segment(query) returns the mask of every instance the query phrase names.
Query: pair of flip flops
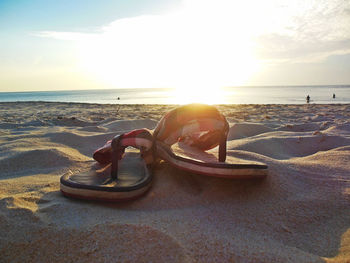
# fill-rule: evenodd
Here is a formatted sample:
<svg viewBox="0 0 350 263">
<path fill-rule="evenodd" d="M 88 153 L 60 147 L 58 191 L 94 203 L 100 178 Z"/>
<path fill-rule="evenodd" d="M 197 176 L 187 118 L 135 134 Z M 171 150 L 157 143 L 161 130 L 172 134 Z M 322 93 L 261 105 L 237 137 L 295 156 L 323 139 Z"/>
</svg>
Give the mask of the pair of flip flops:
<svg viewBox="0 0 350 263">
<path fill-rule="evenodd" d="M 107 142 L 104 146 L 95 151 L 93 158 L 98 162 L 90 170 L 77 173 L 66 174 L 60 178 L 61 192 L 66 196 L 85 199 L 108 201 L 117 201 L 134 199 L 142 195 L 150 188 L 152 179 L 152 166 L 159 160 L 164 160 L 179 169 L 193 173 L 211 176 L 235 179 L 250 178 L 261 178 L 267 176 L 267 165 L 262 163 L 243 160 L 229 156 L 226 161 L 226 144 L 229 127 L 227 120 L 215 107 L 201 104 L 191 104 L 176 108 L 167 113 L 160 121 L 154 131 L 143 129 L 135 130 L 128 133 L 115 136 L 112 140 Z M 129 146 L 139 149 L 139 153 L 125 148 Z"/>
</svg>

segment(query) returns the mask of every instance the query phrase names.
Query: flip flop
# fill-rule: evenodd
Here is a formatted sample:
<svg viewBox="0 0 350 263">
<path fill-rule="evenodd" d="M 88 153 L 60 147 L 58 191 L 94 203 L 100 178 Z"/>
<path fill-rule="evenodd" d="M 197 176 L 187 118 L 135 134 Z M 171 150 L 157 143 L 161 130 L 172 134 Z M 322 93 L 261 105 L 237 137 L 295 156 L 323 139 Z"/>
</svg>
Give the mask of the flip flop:
<svg viewBox="0 0 350 263">
<path fill-rule="evenodd" d="M 151 165 L 153 161 L 151 151 L 153 136 L 147 129 L 140 129 L 124 134 L 118 135 L 95 152 L 93 158 L 99 162 L 86 171 L 75 174 L 66 174 L 61 177 L 60 182 L 60 187 L 61 191 L 65 196 L 83 199 L 106 201 L 118 201 L 134 199 L 142 195 L 150 188 L 152 179 Z M 125 151 L 127 146 L 131 146 L 140 149 L 140 153 L 133 151 Z"/>
<path fill-rule="evenodd" d="M 215 107 L 202 104 L 191 104 L 176 108 L 167 113 L 159 122 L 153 133 L 154 141 L 153 148 L 157 157 L 164 160 L 179 169 L 198 174 L 235 179 L 250 178 L 259 178 L 264 177 L 268 174 L 268 169 L 267 165 L 259 162 L 249 161 L 229 156 L 226 158 L 226 144 L 229 127 L 227 120 Z M 218 151 L 210 150 L 218 146 Z"/>
<path fill-rule="evenodd" d="M 153 153 L 154 159 L 160 159 L 165 161 L 179 169 L 198 174 L 234 179 L 262 178 L 268 174 L 268 166 L 262 162 L 251 161 L 226 155 L 226 145 L 229 125 L 226 119 L 215 107 L 203 104 L 188 104 L 190 105 L 181 106 L 170 111 L 162 118 L 153 132 Z M 101 150 L 97 150 L 95 159 L 101 162 L 110 162 L 110 158 L 111 146 Z M 218 151 L 214 150 L 217 146 Z"/>
</svg>

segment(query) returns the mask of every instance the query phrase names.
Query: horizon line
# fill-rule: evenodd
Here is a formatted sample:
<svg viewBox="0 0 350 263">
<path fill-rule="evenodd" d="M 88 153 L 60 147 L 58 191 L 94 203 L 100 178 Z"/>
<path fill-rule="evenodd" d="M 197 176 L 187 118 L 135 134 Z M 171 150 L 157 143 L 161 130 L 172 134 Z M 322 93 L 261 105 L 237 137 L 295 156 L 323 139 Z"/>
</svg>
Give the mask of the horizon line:
<svg viewBox="0 0 350 263">
<path fill-rule="evenodd" d="M 16 90 L 18 91 L 0 91 L 0 93 L 17 93 L 38 92 L 54 92 L 73 91 L 96 91 L 101 90 L 99 91 L 112 90 L 135 90 L 139 89 L 148 90 L 152 89 L 163 90 L 175 90 L 178 88 L 170 87 L 165 87 L 161 88 L 157 87 L 158 88 L 106 88 L 98 89 L 100 88 L 82 89 L 70 89 L 48 90 L 28 90 L 22 91 Z M 287 87 L 316 87 L 337 86 L 350 86 L 350 84 L 318 84 L 320 85 L 314 84 L 303 84 L 301 85 L 237 85 L 233 86 L 221 87 L 223 89 L 231 88 L 252 87 L 282 87 L 280 88 Z"/>
</svg>

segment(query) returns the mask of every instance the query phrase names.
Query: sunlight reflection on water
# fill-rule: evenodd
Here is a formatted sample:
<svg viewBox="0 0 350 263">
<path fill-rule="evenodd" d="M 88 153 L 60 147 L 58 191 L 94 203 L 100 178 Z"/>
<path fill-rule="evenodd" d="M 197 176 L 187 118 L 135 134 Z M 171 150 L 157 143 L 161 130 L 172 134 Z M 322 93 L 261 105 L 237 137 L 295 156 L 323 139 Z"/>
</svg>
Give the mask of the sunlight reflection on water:
<svg viewBox="0 0 350 263">
<path fill-rule="evenodd" d="M 227 103 L 225 99 L 225 90 L 223 89 L 217 89 L 214 91 L 206 89 L 200 90 L 194 90 L 189 89 L 185 90 L 174 90 L 169 93 L 169 99 L 170 97 L 169 103 L 174 104 L 184 104 L 195 103 L 216 104 L 222 104 Z"/>
</svg>

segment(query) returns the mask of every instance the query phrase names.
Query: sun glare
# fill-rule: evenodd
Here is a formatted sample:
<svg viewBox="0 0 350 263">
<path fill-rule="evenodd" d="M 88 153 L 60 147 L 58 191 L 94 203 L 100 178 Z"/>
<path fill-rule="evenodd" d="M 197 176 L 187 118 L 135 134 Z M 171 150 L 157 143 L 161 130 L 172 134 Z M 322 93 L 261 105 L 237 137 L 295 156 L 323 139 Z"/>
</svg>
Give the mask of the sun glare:
<svg viewBox="0 0 350 263">
<path fill-rule="evenodd" d="M 172 104 L 185 104 L 194 103 L 217 104 L 221 104 L 226 102 L 225 99 L 225 95 L 224 97 L 225 92 L 223 88 L 219 88 L 215 89 L 215 90 L 203 87 L 189 87 L 188 89 L 180 88 L 175 89 L 171 92 L 170 97 L 169 103 Z"/>
<path fill-rule="evenodd" d="M 240 23 L 241 14 L 237 11 L 233 14 L 227 10 L 235 10 L 231 1 L 220 1 L 221 5 L 217 4 L 213 5 L 211 1 L 186 1 L 182 9 L 170 14 L 159 16 L 143 16 L 118 20 L 103 29 L 101 33 L 79 42 L 78 47 L 80 54 L 80 64 L 84 71 L 111 86 L 118 88 L 174 88 L 179 92 L 173 96 L 181 103 L 185 100 L 192 101 L 209 102 L 216 101 L 215 97 L 220 96 L 220 88 L 224 87 L 244 84 L 260 66 L 254 56 L 249 34 Z"/>
</svg>

